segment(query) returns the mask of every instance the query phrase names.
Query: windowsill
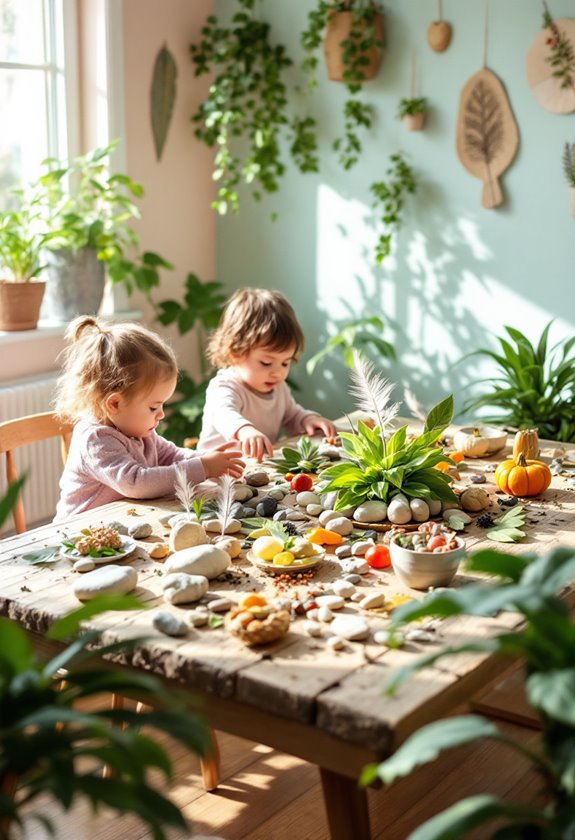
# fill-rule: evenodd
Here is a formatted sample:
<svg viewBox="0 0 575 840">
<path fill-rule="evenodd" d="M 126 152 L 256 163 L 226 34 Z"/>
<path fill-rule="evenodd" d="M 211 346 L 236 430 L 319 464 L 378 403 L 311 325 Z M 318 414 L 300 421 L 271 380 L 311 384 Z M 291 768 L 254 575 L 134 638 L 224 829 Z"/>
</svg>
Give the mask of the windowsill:
<svg viewBox="0 0 575 840">
<path fill-rule="evenodd" d="M 54 324 L 48 321 L 40 321 L 36 329 L 23 331 L 0 331 L 0 345 L 4 345 L 43 340 L 48 338 L 63 337 L 69 324 L 63 323 Z M 139 310 L 129 310 L 105 316 L 102 320 L 114 321 L 135 320 L 139 320 L 142 314 Z"/>
</svg>

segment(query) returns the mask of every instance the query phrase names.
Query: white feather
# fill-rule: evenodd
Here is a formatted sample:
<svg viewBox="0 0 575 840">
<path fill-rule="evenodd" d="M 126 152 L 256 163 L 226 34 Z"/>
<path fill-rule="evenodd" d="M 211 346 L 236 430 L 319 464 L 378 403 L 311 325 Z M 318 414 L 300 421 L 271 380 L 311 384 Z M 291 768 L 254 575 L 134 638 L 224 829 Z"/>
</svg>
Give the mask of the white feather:
<svg viewBox="0 0 575 840">
<path fill-rule="evenodd" d="M 191 515 L 195 491 L 194 485 L 188 482 L 185 467 L 181 462 L 176 465 L 175 493 L 176 497 L 188 515 Z"/>
<path fill-rule="evenodd" d="M 235 479 L 227 474 L 223 474 L 218 481 L 218 495 L 217 502 L 218 508 L 217 517 L 221 524 L 221 534 L 223 536 L 231 518 L 230 511 L 234 500 L 233 495 L 233 491 L 235 484 Z"/>
<path fill-rule="evenodd" d="M 397 415 L 399 411 L 399 403 L 389 405 L 391 393 L 395 385 L 388 380 L 381 378 L 375 371 L 373 365 L 358 352 L 354 350 L 354 367 L 351 372 L 353 383 L 351 390 L 352 394 L 356 399 L 358 408 L 373 417 L 380 429 L 383 438 L 384 430 Z"/>
<path fill-rule="evenodd" d="M 425 424 L 426 418 L 426 413 L 422 405 L 412 391 L 407 386 L 404 390 L 404 402 L 414 416 Z"/>
</svg>

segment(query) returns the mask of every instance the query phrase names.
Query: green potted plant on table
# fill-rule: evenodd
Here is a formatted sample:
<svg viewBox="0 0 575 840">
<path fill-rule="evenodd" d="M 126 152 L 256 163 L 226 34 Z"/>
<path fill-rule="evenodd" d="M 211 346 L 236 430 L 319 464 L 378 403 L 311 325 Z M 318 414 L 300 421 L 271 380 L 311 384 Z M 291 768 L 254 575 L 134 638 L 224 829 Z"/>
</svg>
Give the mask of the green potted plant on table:
<svg viewBox="0 0 575 840">
<path fill-rule="evenodd" d="M 428 595 L 423 602 L 409 602 L 393 613 L 391 632 L 397 635 L 406 623 L 428 617 L 446 618 L 459 615 L 492 616 L 501 610 L 517 612 L 522 619 L 517 627 L 495 636 L 440 650 L 399 672 L 387 690 L 391 694 L 409 674 L 458 653 L 497 654 L 523 659 L 527 699 L 539 718 L 542 734 L 539 748 L 533 750 L 503 734 L 493 721 L 474 715 L 455 717 L 425 726 L 405 741 L 391 757 L 379 765 L 371 765 L 364 770 L 362 781 L 367 784 L 378 778 L 387 784 L 436 758 L 441 751 L 486 738 L 498 740 L 528 759 L 542 781 L 541 797 L 532 797 L 528 805 L 502 801 L 493 795 L 481 793 L 464 799 L 417 828 L 407 840 L 442 840 L 467 836 L 469 832 L 482 828 L 481 836 L 502 839 L 564 840 L 575 835 L 575 712 L 573 700 L 575 681 L 575 625 L 567 603 L 557 594 L 575 579 L 575 548 L 558 548 L 543 556 L 519 556 L 487 550 L 472 555 L 467 564 L 468 571 L 490 575 L 494 580 Z M 488 835 L 487 826 L 495 821 L 496 825 Z"/>
<path fill-rule="evenodd" d="M 103 296 L 106 269 L 112 283 L 124 282 L 129 292 L 135 287 L 147 294 L 160 283 L 159 268 L 173 268 L 169 263 L 153 252 L 136 253 L 140 240 L 129 222 L 140 217 L 140 211 L 133 199 L 143 197 L 143 188 L 124 174 L 109 172 L 109 159 L 118 142 L 114 141 L 105 147 L 96 149 L 63 164 L 53 159 L 43 161 L 44 172 L 23 193 L 28 206 L 34 210 L 45 248 L 46 270 L 48 279 L 44 310 L 45 317 L 55 321 L 67 322 L 78 314 L 97 313 Z"/>
<path fill-rule="evenodd" d="M 13 331 L 34 329 L 37 325 L 42 301 L 45 290 L 45 282 L 38 278 L 42 270 L 41 253 L 45 238 L 34 229 L 34 220 L 23 205 L 21 208 L 0 213 L 0 330 Z"/>
<path fill-rule="evenodd" d="M 453 413 L 453 397 L 449 396 L 430 411 L 426 419 L 422 433 L 409 439 L 407 425 L 390 432 L 390 425 L 397 415 L 399 404 L 389 405 L 389 399 L 393 385 L 377 376 L 372 366 L 356 353 L 352 374 L 354 381 L 353 393 L 357 396 L 360 411 L 367 413 L 374 424 L 373 428 L 361 418 L 352 432 L 339 432 L 346 460 L 328 467 L 320 473 L 320 480 L 324 482 L 323 493 L 337 491 L 336 510 L 356 507 L 369 500 L 379 500 L 387 504 L 400 494 L 409 499 L 439 500 L 457 503 L 457 498 L 450 486 L 451 476 L 433 468 L 442 461 L 450 462 L 438 442 L 451 421 Z"/>
<path fill-rule="evenodd" d="M 426 97 L 420 97 L 416 98 L 402 98 L 400 101 L 397 115 L 403 122 L 406 128 L 410 131 L 418 131 L 423 129 L 427 110 L 427 101 Z"/>
</svg>

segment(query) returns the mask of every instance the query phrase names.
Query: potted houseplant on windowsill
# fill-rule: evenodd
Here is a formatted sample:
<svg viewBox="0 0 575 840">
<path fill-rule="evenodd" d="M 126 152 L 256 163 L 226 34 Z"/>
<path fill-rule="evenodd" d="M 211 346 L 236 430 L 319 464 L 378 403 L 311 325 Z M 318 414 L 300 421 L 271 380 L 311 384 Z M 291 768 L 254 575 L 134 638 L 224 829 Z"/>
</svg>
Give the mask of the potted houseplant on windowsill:
<svg viewBox="0 0 575 840">
<path fill-rule="evenodd" d="M 45 290 L 45 281 L 37 279 L 42 269 L 41 256 L 44 238 L 33 230 L 33 220 L 24 208 L 0 213 L 0 330 L 9 331 L 29 330 L 36 328 L 41 305 Z"/>
<path fill-rule="evenodd" d="M 411 131 L 418 131 L 423 129 L 427 110 L 427 100 L 424 96 L 417 98 L 404 98 L 400 100 L 398 112 L 397 116 L 402 120 L 406 128 Z"/>
<path fill-rule="evenodd" d="M 159 268 L 173 268 L 169 263 L 153 252 L 138 253 L 139 238 L 130 225 L 131 220 L 139 218 L 141 214 L 134 200 L 144 195 L 143 187 L 124 174 L 109 172 L 109 159 L 118 142 L 114 141 L 107 146 L 96 149 L 63 164 L 53 159 L 44 160 L 42 174 L 25 191 L 26 200 L 37 215 L 45 249 L 47 287 L 43 315 L 52 321 L 67 322 L 79 314 L 97 314 L 103 295 L 106 269 L 112 283 L 123 282 L 130 293 L 135 287 L 147 294 L 160 283 Z"/>
</svg>

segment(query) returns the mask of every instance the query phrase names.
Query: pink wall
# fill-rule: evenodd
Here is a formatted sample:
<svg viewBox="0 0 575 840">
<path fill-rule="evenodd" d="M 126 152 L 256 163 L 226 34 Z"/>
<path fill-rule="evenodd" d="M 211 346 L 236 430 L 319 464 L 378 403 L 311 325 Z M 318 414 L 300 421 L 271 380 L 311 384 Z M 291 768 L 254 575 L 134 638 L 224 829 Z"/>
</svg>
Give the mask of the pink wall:
<svg viewBox="0 0 575 840">
<path fill-rule="evenodd" d="M 189 54 L 189 44 L 198 38 L 206 17 L 212 10 L 213 0 L 124 0 L 123 26 L 124 30 L 125 84 L 126 170 L 133 179 L 143 184 L 146 194 L 141 204 L 143 219 L 134 226 L 140 236 L 143 248 L 157 252 L 175 265 L 175 271 L 164 273 L 162 286 L 152 294 L 155 301 L 171 298 L 181 300 L 186 275 L 191 271 L 204 281 L 216 279 L 215 213 L 210 207 L 214 192 L 211 176 L 212 152 L 194 138 L 191 117 L 205 93 L 208 83 L 207 77 L 195 80 Z M 158 52 L 165 43 L 175 59 L 178 69 L 176 99 L 169 132 L 160 163 L 156 160 L 150 123 L 150 91 L 153 67 Z M 169 334 L 178 353 L 180 365 L 195 374 L 197 359 L 194 337 L 179 338 L 176 330 L 170 330 Z M 159 325 L 152 323 L 153 313 L 142 295 L 134 295 L 131 302 L 144 313 L 144 320 L 157 329 Z"/>
</svg>

